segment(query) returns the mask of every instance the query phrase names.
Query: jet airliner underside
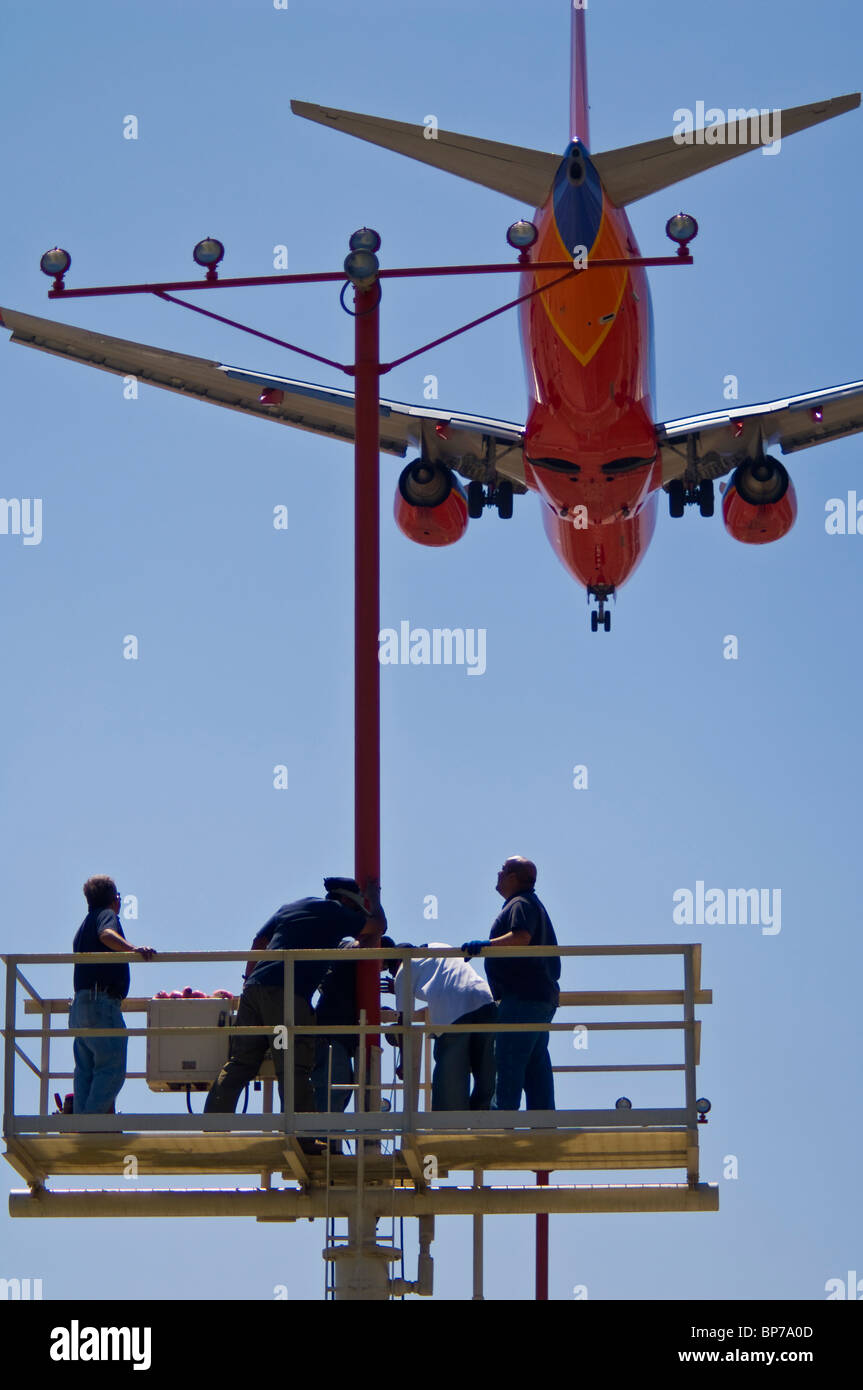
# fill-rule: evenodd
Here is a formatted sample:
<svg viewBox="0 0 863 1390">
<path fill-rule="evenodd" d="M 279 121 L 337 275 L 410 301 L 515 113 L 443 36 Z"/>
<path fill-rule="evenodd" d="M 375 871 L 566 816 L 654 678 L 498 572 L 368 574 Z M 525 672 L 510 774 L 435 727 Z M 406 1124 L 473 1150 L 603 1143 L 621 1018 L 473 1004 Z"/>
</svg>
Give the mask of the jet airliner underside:
<svg viewBox="0 0 863 1390">
<path fill-rule="evenodd" d="M 739 541 L 764 544 L 788 533 L 797 512 L 793 485 L 784 464 L 765 450 L 777 448 L 784 455 L 863 430 L 863 380 L 776 401 L 661 423 L 655 422 L 652 309 L 644 266 L 596 267 L 567 276 L 540 268 L 542 263 L 573 259 L 638 258 L 640 252 L 625 209 L 630 203 L 746 152 L 760 136 L 755 112 L 728 113 L 736 118 L 686 142 L 669 137 L 598 154 L 590 152 L 583 9 L 572 9 L 571 136 L 562 156 L 438 130 L 432 141 L 420 126 L 294 101 L 295 113 L 533 205 L 536 234 L 521 281 L 521 294 L 540 289 L 521 305 L 520 320 L 530 402 L 524 424 L 382 400 L 380 409 L 381 451 L 402 457 L 417 452 L 400 476 L 395 503 L 396 521 L 407 536 L 424 545 L 450 545 L 490 504 L 509 517 L 515 493 L 536 492 L 551 546 L 594 603 L 592 630 L 611 626 L 607 603 L 634 572 L 654 532 L 660 491 L 666 491 L 673 517 L 694 502 L 704 516 L 714 514 L 714 480 L 731 473 L 721 504 L 726 529 Z M 180 354 L 2 309 L 0 321 L 19 343 L 213 403 L 343 440 L 354 438 L 354 394 Z M 773 130 L 786 137 L 860 106 L 859 92 L 774 113 Z"/>
</svg>

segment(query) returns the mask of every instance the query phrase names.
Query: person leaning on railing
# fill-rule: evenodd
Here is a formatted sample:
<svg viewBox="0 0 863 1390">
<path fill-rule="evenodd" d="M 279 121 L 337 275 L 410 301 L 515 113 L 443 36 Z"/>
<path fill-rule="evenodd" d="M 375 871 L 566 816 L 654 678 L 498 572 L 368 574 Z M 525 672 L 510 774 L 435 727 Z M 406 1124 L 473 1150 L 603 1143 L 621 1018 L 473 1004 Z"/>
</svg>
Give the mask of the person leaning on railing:
<svg viewBox="0 0 863 1390">
<path fill-rule="evenodd" d="M 73 977 L 74 995 L 69 1018 L 69 1028 L 112 1028 L 118 1030 L 116 1037 L 75 1037 L 74 1042 L 74 1113 L 111 1113 L 126 1076 L 127 1040 L 121 1006 L 129 991 L 130 973 L 128 964 L 75 964 Z M 118 914 L 122 901 L 114 880 L 107 876 L 94 876 L 85 883 L 83 889 L 88 906 L 88 913 L 75 935 L 72 949 L 76 953 L 111 951 L 137 952 L 147 961 L 157 952 L 151 947 L 133 946 L 125 938 Z"/>
<path fill-rule="evenodd" d="M 496 955 L 485 958 L 488 982 L 498 1006 L 498 1023 L 551 1023 L 559 1004 L 560 956 L 531 956 L 522 954 L 507 960 Z M 489 940 L 472 940 L 462 946 L 467 956 L 480 955 L 484 947 L 557 946 L 557 939 L 547 911 L 534 891 L 537 874 L 536 864 L 520 856 L 510 856 L 504 863 L 497 877 L 496 891 L 505 899 L 504 907 L 492 925 Z M 495 1034 L 496 1081 L 492 1109 L 518 1110 L 523 1091 L 527 1110 L 551 1110 L 555 1108 L 553 1074 L 548 1045 L 549 1033 L 520 1031 Z"/>
<path fill-rule="evenodd" d="M 490 1108 L 495 1085 L 494 1034 L 490 1032 L 445 1033 L 435 1036 L 432 1084 L 432 1110 L 486 1110 Z M 495 1022 L 497 1013 L 490 988 L 470 964 L 453 958 L 427 958 L 411 962 L 411 986 L 413 995 L 427 1002 L 428 1021 L 432 1025 L 483 1025 Z M 406 972 L 400 959 L 395 958 L 385 963 L 393 978 L 391 984 L 382 986 L 385 991 L 394 993 L 398 1022 L 402 1024 L 406 1006 Z M 427 949 L 450 949 L 446 943 L 430 942 Z M 399 943 L 399 949 L 417 949 L 410 943 Z"/>
<path fill-rule="evenodd" d="M 273 915 L 253 940 L 253 949 L 291 950 L 336 949 L 345 937 L 356 938 L 360 946 L 377 946 L 387 923 L 376 897 L 376 885 L 367 884 L 366 895 L 372 898 L 374 912 L 366 914 L 363 894 L 354 879 L 328 878 L 324 880 L 326 899 L 306 898 L 284 905 Z M 211 1089 L 204 1108 L 205 1113 L 234 1112 L 241 1090 L 255 1078 L 272 1040 L 265 1035 L 238 1035 L 232 1039 L 229 1058 Z M 276 959 L 256 962 L 246 978 L 236 1017 L 236 1026 L 281 1026 L 284 1022 L 284 963 Z M 315 1021 L 311 1001 L 330 965 L 326 959 L 294 962 L 294 1021 L 299 1026 L 312 1026 Z M 298 1033 L 293 1040 L 294 1110 L 315 1112 L 315 1099 L 311 1078 L 315 1057 L 315 1035 Z M 283 1109 L 285 1048 L 272 1048 Z M 308 1137 L 299 1139 L 300 1146 L 309 1153 L 320 1153 L 321 1143 Z"/>
</svg>

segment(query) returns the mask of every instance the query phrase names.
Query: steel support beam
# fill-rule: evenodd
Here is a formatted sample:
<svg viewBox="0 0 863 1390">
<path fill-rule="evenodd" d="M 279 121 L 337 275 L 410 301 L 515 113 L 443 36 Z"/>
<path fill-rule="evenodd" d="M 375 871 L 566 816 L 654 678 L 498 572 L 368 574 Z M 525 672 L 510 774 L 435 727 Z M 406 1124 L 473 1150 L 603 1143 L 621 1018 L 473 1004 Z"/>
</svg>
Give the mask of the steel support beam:
<svg viewBox="0 0 863 1390">
<path fill-rule="evenodd" d="M 366 1188 L 364 1208 L 365 1216 L 377 1219 L 389 1216 L 409 1218 L 430 1215 L 512 1215 L 631 1212 L 718 1211 L 718 1186 L 714 1184 L 620 1185 L 606 1186 L 551 1186 L 543 1188 L 460 1188 L 447 1186 L 420 1192 L 402 1188 Z M 9 1200 L 9 1214 L 15 1217 L 65 1217 L 92 1218 L 245 1216 L 290 1221 L 315 1218 L 356 1216 L 356 1193 L 351 1188 L 304 1190 L 156 1190 L 128 1192 L 116 1189 L 93 1191 L 12 1191 Z"/>
</svg>

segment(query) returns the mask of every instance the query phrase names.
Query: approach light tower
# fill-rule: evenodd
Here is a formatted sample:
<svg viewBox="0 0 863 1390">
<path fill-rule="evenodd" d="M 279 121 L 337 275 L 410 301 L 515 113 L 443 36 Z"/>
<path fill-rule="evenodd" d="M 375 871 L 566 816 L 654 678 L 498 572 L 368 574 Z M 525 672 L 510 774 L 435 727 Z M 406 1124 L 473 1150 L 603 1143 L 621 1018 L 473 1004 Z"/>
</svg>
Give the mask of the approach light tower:
<svg viewBox="0 0 863 1390">
<path fill-rule="evenodd" d="M 528 948 L 573 956 L 678 956 L 683 964 L 682 989 L 579 992 L 561 995 L 561 1011 L 575 1009 L 572 1019 L 546 1025 L 569 1034 L 582 1008 L 680 1006 L 677 1020 L 593 1023 L 592 1031 L 649 1028 L 681 1030 L 684 1056 L 677 1063 L 567 1066 L 565 1072 L 683 1072 L 683 1106 L 535 1112 L 437 1112 L 420 1109 L 419 1064 L 428 1039 L 412 1014 L 411 959 L 447 952 L 400 952 L 405 973 L 402 1110 L 387 1110 L 381 1102 L 380 956 L 365 952 L 357 971 L 361 1042 L 354 1114 L 294 1112 L 292 1067 L 286 1070 L 283 1114 L 202 1117 L 192 1114 L 167 1129 L 162 1115 L 49 1115 L 51 1041 L 70 1032 L 51 1027 L 52 1017 L 68 1011 L 68 1001 L 43 999 L 32 989 L 23 1011 L 41 1015 L 38 1030 L 18 1025 L 17 1002 L 21 971 L 37 964 L 71 964 L 68 956 L 7 956 L 4 1129 L 8 1158 L 30 1188 L 9 1198 L 15 1217 L 246 1215 L 265 1221 L 346 1217 L 347 1241 L 326 1247 L 336 1298 L 378 1301 L 407 1293 L 432 1294 L 431 1246 L 435 1215 L 470 1215 L 474 1232 L 474 1298 L 482 1298 L 482 1222 L 485 1215 L 524 1214 L 538 1218 L 537 1297 L 547 1298 L 547 1218 L 554 1213 L 717 1210 L 719 1189 L 698 1180 L 698 1131 L 710 1104 L 696 1099 L 695 1074 L 701 1032 L 694 1008 L 713 1001 L 700 982 L 701 946 L 673 945 Z M 533 224 L 520 220 L 506 238 L 519 257 L 503 264 L 381 270 L 379 234 L 365 227 L 353 234 L 343 272 L 220 279 L 224 245 L 210 236 L 196 245 L 193 258 L 206 272 L 203 280 L 68 290 L 64 285 L 72 257 L 57 246 L 43 256 L 40 269 L 54 281 L 49 298 L 149 293 L 336 368 L 354 378 L 355 514 L 355 874 L 375 897 L 380 880 L 379 517 L 380 377 L 394 367 L 542 293 L 531 254 L 537 237 Z M 233 370 L 230 398 L 218 365 L 8 311 L 3 319 L 16 341 L 256 414 L 278 418 L 286 380 Z M 386 364 L 379 361 L 381 283 L 388 277 L 533 273 L 533 287 L 497 309 Z M 355 319 L 355 362 L 341 364 L 177 298 L 175 291 L 342 281 L 341 304 Z M 141 1156 L 146 1173 L 256 1174 L 258 1189 L 54 1191 L 44 1185 L 53 1174 L 116 1175 L 130 1150 Z M 548 1184 L 549 1172 L 684 1169 L 685 1183 L 596 1186 Z M 383 1217 L 419 1219 L 419 1257 L 415 1282 L 390 1273 L 401 1252 L 377 1237 Z M 15 1113 L 16 1040 L 40 1037 L 38 1114 Z M 692 264 L 687 244 L 697 228 L 681 213 L 666 229 L 679 248 L 675 258 L 629 258 L 633 265 Z M 356 1153 L 309 1156 L 297 1141 L 322 1134 L 353 1141 Z M 159 965 L 182 961 L 247 959 L 249 953 L 160 953 Z M 540 263 L 565 277 L 622 263 L 597 259 L 586 267 L 568 260 Z M 225 1036 L 224 1028 L 183 1025 L 184 1052 L 195 1037 Z M 498 1172 L 525 1174 L 522 1185 L 496 1187 L 485 1179 Z M 285 989 L 289 1051 L 296 1036 L 291 987 Z M 152 1027 L 128 1033 L 160 1040 L 178 1030 Z M 467 1172 L 469 1186 L 440 1185 L 440 1179 Z M 127 1000 L 127 1011 L 148 1012 L 150 1000 Z M 297 1188 L 273 1187 L 275 1175 L 295 1180 Z M 295 952 L 280 953 L 291 980 Z M 353 310 L 344 303 L 347 287 L 353 288 Z"/>
</svg>

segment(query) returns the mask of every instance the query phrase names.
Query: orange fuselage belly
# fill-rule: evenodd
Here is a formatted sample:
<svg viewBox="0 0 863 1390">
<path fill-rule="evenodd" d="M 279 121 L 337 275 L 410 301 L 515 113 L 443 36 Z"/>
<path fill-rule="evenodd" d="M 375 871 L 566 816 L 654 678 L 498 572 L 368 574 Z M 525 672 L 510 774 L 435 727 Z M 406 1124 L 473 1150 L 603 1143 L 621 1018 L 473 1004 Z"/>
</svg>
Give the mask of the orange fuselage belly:
<svg viewBox="0 0 863 1390">
<path fill-rule="evenodd" d="M 541 495 L 545 527 L 561 562 L 585 587 L 620 587 L 635 569 L 654 531 L 661 474 L 653 417 L 651 372 L 652 346 L 651 307 L 646 275 L 642 267 L 590 269 L 561 280 L 562 271 L 525 272 L 521 293 L 544 287 L 521 307 L 521 323 L 530 398 L 525 436 L 526 482 Z M 585 247 L 588 261 L 640 255 L 626 213 L 610 205 L 587 155 L 576 142 L 566 153 L 548 200 L 535 216 L 539 237 L 532 251 L 533 262 L 571 259 L 576 247 Z"/>
</svg>

